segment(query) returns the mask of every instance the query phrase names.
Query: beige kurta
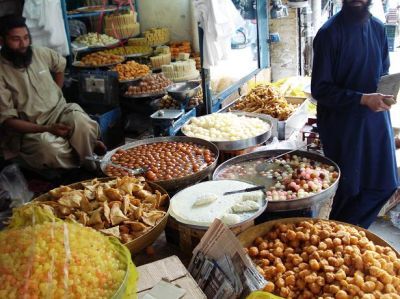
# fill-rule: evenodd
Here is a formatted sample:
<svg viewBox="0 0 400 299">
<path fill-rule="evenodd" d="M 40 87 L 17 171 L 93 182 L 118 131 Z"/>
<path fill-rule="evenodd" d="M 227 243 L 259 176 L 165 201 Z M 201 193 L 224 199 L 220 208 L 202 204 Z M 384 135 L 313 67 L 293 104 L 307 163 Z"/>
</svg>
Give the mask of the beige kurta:
<svg viewBox="0 0 400 299">
<path fill-rule="evenodd" d="M 6 158 L 19 155 L 31 166 L 38 169 L 49 168 L 71 168 L 76 167 L 84 161 L 85 156 L 92 154 L 95 143 L 99 133 L 98 125 L 76 104 L 67 104 L 61 90 L 52 78 L 51 73 L 63 72 L 66 64 L 65 59 L 54 51 L 47 48 L 33 48 L 33 59 L 28 68 L 17 69 L 8 61 L 0 55 L 0 125 L 8 118 L 17 118 L 41 125 L 50 125 L 56 123 L 64 123 L 72 127 L 72 133 L 68 140 L 48 133 L 22 134 L 6 131 L 6 136 L 1 141 L 4 152 Z"/>
</svg>

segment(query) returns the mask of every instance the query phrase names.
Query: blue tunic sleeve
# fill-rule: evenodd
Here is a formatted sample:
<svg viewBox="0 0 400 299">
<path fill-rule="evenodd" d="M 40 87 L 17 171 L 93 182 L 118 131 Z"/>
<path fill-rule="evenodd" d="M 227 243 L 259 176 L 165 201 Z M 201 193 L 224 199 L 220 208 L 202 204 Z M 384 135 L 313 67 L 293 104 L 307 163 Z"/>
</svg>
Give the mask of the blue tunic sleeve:
<svg viewBox="0 0 400 299">
<path fill-rule="evenodd" d="M 383 40 L 384 40 L 382 60 L 382 72 L 381 76 L 386 75 L 389 73 L 390 62 L 388 46 L 388 42 L 387 37 L 385 32 L 383 32 L 384 36 Z"/>
<path fill-rule="evenodd" d="M 333 109 L 342 109 L 349 106 L 359 105 L 363 93 L 341 87 L 334 83 L 334 71 L 335 61 L 337 60 L 336 53 L 337 53 L 336 46 L 331 35 L 334 33 L 321 29 L 316 36 L 313 43 L 313 48 L 314 52 L 311 88 L 313 98 L 317 100 L 318 105 Z"/>
</svg>

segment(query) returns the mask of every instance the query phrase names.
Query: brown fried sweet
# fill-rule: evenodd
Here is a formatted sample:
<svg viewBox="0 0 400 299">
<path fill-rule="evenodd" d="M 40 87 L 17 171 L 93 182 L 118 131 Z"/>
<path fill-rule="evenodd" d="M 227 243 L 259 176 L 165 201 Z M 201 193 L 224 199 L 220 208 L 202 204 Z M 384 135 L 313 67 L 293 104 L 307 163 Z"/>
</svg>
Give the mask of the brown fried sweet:
<svg viewBox="0 0 400 299">
<path fill-rule="evenodd" d="M 392 248 L 376 245 L 366 237 L 365 232 L 351 226 L 323 220 L 310 221 L 312 220 L 295 223 L 282 223 L 277 225 L 265 235 L 256 239 L 246 250 L 256 265 L 258 270 L 269 282 L 265 290 L 286 298 L 349 298 L 400 298 L 400 260 Z"/>
</svg>

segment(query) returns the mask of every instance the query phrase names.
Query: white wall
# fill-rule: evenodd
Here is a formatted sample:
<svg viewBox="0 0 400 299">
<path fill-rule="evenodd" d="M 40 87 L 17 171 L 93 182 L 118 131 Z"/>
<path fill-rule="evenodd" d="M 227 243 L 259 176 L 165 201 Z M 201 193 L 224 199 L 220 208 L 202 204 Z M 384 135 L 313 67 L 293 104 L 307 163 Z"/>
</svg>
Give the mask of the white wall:
<svg viewBox="0 0 400 299">
<path fill-rule="evenodd" d="M 193 41 L 192 38 L 194 27 L 191 5 L 192 7 L 191 0 L 137 0 L 139 18 L 142 32 L 153 27 L 168 27 L 171 32 L 171 38 L 173 41 L 186 40 Z"/>
</svg>

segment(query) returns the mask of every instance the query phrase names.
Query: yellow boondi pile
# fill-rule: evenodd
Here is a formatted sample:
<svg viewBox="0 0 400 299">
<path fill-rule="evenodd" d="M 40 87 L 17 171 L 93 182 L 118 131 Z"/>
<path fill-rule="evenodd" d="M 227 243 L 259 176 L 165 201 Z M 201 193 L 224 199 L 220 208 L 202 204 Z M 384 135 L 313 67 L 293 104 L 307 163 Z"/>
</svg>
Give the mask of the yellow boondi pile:
<svg viewBox="0 0 400 299">
<path fill-rule="evenodd" d="M 127 266 L 112 241 L 108 238 L 95 230 L 75 224 L 56 222 L 47 223 L 16 229 L 10 229 L 0 233 L 0 298 L 111 298 L 115 293 L 122 283 L 127 270 Z"/>
</svg>

